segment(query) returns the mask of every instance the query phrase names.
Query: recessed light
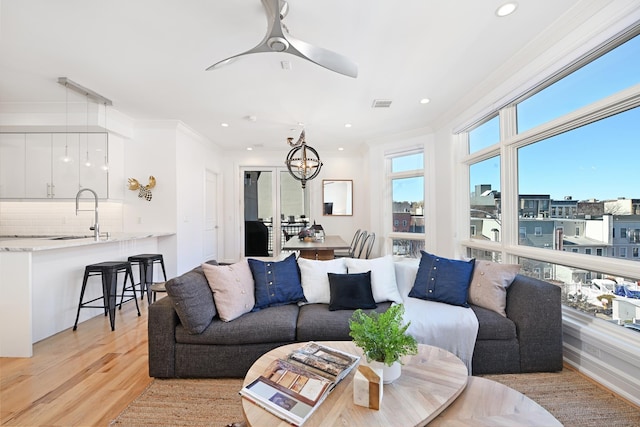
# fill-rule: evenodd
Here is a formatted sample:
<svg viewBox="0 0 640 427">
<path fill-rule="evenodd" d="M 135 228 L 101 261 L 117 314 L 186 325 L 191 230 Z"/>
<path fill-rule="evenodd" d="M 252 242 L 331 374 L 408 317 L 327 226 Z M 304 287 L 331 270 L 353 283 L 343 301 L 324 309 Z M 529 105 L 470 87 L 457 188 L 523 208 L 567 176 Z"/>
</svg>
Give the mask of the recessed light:
<svg viewBox="0 0 640 427">
<path fill-rule="evenodd" d="M 347 123 L 343 126 L 346 128 L 351 128 L 352 126 L 352 124 L 351 123 Z"/>
<path fill-rule="evenodd" d="M 221 123 L 221 127 L 229 127 L 229 124 L 227 123 Z"/>
<path fill-rule="evenodd" d="M 427 104 L 431 101 L 430 100 L 429 98 L 424 98 L 420 100 L 420 103 L 423 104 Z"/>
<path fill-rule="evenodd" d="M 344 148 L 342 147 L 338 147 L 338 151 L 344 151 Z"/>
<path fill-rule="evenodd" d="M 499 7 L 498 8 L 495 13 L 499 17 L 503 17 L 507 16 L 511 14 L 517 9 L 518 5 L 518 3 L 514 2 L 507 2 L 509 3 L 505 3 Z"/>
<path fill-rule="evenodd" d="M 248 151 L 252 151 L 253 149 L 253 147 L 247 147 L 246 150 Z"/>
</svg>

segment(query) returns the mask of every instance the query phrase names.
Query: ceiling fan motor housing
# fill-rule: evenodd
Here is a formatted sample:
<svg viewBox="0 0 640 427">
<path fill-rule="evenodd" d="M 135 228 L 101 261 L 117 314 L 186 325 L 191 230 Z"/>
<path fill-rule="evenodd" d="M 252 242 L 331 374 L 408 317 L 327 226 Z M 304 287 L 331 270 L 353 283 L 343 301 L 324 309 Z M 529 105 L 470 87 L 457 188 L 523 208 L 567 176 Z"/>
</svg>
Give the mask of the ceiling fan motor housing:
<svg viewBox="0 0 640 427">
<path fill-rule="evenodd" d="M 269 47 L 272 51 L 278 52 L 282 52 L 288 49 L 289 45 L 288 41 L 285 39 L 281 37 L 272 37 L 268 39 L 267 43 Z"/>
</svg>

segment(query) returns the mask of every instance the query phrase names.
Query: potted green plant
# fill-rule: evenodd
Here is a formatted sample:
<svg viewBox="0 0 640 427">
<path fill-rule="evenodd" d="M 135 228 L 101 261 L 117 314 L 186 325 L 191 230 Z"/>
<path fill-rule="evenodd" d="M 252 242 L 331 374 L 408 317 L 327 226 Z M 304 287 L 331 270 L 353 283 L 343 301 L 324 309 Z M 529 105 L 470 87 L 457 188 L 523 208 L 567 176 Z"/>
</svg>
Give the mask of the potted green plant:
<svg viewBox="0 0 640 427">
<path fill-rule="evenodd" d="M 361 348 L 368 362 L 378 362 L 383 364 L 383 383 L 391 383 L 400 376 L 401 366 L 401 356 L 417 354 L 417 343 L 416 338 L 405 332 L 411 323 L 403 324 L 404 304 L 392 305 L 385 313 L 367 312 L 359 309 L 354 312 L 349 322 L 350 328 L 350 335 L 357 346 Z"/>
</svg>

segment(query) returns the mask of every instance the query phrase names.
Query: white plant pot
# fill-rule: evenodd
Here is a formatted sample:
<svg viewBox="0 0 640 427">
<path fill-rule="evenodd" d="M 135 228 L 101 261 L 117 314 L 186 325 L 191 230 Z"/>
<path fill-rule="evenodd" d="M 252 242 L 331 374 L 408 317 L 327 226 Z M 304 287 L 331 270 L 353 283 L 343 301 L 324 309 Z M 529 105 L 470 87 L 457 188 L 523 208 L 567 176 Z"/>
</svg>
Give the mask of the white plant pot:
<svg viewBox="0 0 640 427">
<path fill-rule="evenodd" d="M 401 374 L 401 366 L 400 362 L 396 361 L 390 366 L 384 364 L 383 373 L 383 384 L 389 384 L 399 378 Z"/>
<path fill-rule="evenodd" d="M 401 373 L 401 366 L 400 362 L 396 361 L 390 366 L 387 365 L 381 362 L 373 361 L 368 363 L 373 369 L 382 368 L 382 378 L 383 384 L 389 384 L 393 382 L 400 377 Z"/>
</svg>

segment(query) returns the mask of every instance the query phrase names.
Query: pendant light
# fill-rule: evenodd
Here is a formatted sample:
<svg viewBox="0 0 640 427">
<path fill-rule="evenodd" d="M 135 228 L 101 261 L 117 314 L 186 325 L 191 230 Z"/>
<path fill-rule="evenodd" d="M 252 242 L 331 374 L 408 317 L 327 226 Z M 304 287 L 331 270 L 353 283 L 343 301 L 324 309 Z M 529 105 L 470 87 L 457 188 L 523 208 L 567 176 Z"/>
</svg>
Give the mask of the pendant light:
<svg viewBox="0 0 640 427">
<path fill-rule="evenodd" d="M 303 190 L 306 186 L 306 182 L 313 179 L 318 175 L 323 164 L 320 159 L 318 152 L 313 147 L 306 145 L 305 132 L 303 129 L 297 142 L 293 143 L 293 138 L 287 138 L 287 142 L 292 148 L 289 152 L 286 158 L 285 163 L 290 174 L 293 178 L 301 182 Z"/>
<path fill-rule="evenodd" d="M 69 134 L 68 129 L 69 125 L 68 124 L 69 118 L 68 105 L 68 88 L 65 84 L 65 150 L 64 155 L 61 159 L 63 163 L 70 163 L 74 160 L 68 155 L 68 138 Z"/>
<path fill-rule="evenodd" d="M 89 141 L 89 99 L 87 95 L 86 100 L 87 100 L 86 105 L 86 132 L 85 136 L 86 140 L 86 158 L 85 165 L 86 167 L 90 167 L 92 166 L 91 162 L 89 158 L 89 149 L 88 145 Z"/>
<path fill-rule="evenodd" d="M 104 162 L 101 168 L 105 172 L 109 170 L 108 159 L 108 138 L 107 117 L 107 105 L 108 104 L 104 103 L 104 122 L 105 134 L 107 137 L 107 143 L 105 149 Z"/>
</svg>

